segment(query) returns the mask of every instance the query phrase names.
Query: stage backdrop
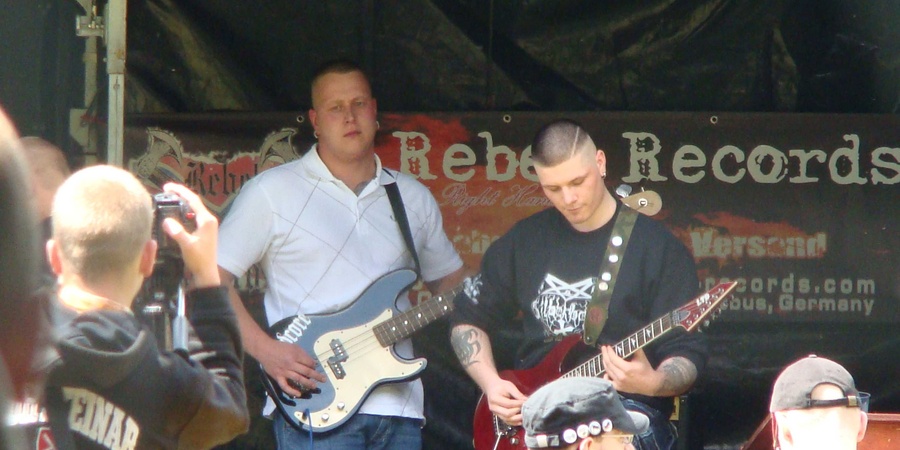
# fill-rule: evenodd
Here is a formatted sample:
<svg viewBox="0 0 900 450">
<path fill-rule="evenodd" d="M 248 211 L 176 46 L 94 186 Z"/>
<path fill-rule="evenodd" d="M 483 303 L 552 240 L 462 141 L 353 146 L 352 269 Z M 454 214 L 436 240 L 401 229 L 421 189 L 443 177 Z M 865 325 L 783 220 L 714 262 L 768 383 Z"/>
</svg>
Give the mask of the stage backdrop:
<svg viewBox="0 0 900 450">
<path fill-rule="evenodd" d="M 516 221 L 550 205 L 536 182 L 531 159 L 530 141 L 538 127 L 562 116 L 581 122 L 607 157 L 611 190 L 626 184 L 635 192 L 654 191 L 662 198 L 662 210 L 654 217 L 667 225 L 693 253 L 700 271 L 701 290 L 724 280 L 740 280 L 740 285 L 719 321 L 782 323 L 811 322 L 870 323 L 900 323 L 900 282 L 898 278 L 900 234 L 900 118 L 888 115 L 715 114 L 685 113 L 477 113 L 381 114 L 376 150 L 385 165 L 411 174 L 431 189 L 443 211 L 445 230 L 467 263 L 476 268 L 486 248 Z M 154 190 L 170 179 L 182 182 L 201 194 L 215 213 L 223 215 L 244 182 L 265 169 L 299 157 L 315 141 L 305 114 L 243 114 L 130 116 L 125 139 L 127 166 Z M 251 292 L 264 288 L 264 280 L 255 270 L 241 281 L 242 291 Z M 428 297 L 421 288 L 412 293 L 415 301 Z"/>
</svg>

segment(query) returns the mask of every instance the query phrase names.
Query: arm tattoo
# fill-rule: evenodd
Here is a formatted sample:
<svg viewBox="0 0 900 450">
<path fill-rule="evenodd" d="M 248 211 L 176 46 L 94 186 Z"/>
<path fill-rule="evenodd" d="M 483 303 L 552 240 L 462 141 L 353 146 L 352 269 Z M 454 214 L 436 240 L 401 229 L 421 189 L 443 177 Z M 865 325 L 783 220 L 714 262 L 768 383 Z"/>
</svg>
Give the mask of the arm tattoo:
<svg viewBox="0 0 900 450">
<path fill-rule="evenodd" d="M 660 393 L 664 395 L 679 395 L 689 389 L 696 379 L 697 374 L 697 370 L 693 363 L 682 357 L 675 357 L 667 360 L 662 363 L 659 368 L 665 375 L 663 383 L 660 387 Z"/>
<path fill-rule="evenodd" d="M 473 328 L 466 328 L 462 329 L 454 329 L 451 333 L 451 343 L 457 357 L 463 366 L 467 367 L 479 361 L 474 358 L 480 353 L 481 346 L 478 340 L 479 333 L 477 329 Z"/>
</svg>

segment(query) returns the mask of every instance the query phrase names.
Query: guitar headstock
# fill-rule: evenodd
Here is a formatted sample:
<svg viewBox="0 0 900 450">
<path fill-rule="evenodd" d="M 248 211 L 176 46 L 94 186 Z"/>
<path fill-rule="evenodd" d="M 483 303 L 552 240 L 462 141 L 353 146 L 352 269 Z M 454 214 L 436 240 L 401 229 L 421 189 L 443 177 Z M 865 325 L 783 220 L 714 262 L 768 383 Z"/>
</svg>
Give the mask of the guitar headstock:
<svg viewBox="0 0 900 450">
<path fill-rule="evenodd" d="M 660 195 L 654 191 L 641 191 L 622 198 L 622 202 L 633 209 L 648 216 L 652 216 L 658 213 L 661 209 L 662 203 Z"/>
<path fill-rule="evenodd" d="M 719 284 L 708 291 L 695 298 L 677 310 L 672 313 L 673 326 L 680 326 L 684 328 L 688 331 L 693 331 L 717 313 L 725 300 L 737 286 L 737 281 L 732 281 Z"/>
</svg>

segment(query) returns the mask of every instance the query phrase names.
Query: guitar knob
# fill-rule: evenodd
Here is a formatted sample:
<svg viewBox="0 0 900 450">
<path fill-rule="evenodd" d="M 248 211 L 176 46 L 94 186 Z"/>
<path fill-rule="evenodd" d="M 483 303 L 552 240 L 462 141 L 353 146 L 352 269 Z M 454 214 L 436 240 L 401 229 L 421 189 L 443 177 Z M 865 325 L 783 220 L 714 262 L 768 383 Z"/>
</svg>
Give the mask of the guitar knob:
<svg viewBox="0 0 900 450">
<path fill-rule="evenodd" d="M 338 402 L 336 406 L 339 411 L 343 411 L 344 410 L 346 405 L 345 404 L 344 402 Z"/>
<path fill-rule="evenodd" d="M 323 414 L 322 413 L 321 418 L 322 422 L 328 422 L 328 421 L 330 417 L 327 413 Z"/>
<path fill-rule="evenodd" d="M 518 446 L 519 442 L 519 441 L 518 437 L 511 437 L 509 441 L 512 446 Z"/>
</svg>

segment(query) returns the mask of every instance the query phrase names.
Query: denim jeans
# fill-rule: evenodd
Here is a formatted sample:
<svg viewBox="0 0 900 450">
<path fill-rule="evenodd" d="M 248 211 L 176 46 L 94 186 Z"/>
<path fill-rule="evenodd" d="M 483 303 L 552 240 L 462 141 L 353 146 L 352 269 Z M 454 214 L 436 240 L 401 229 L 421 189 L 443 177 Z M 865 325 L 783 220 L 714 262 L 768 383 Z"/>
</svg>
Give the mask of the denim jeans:
<svg viewBox="0 0 900 450">
<path fill-rule="evenodd" d="M 280 414 L 275 414 L 274 429 L 279 450 L 359 450 L 363 449 L 376 450 L 384 450 L 401 449 L 420 450 L 422 445 L 421 425 L 423 420 L 400 417 L 363 414 L 356 414 L 343 424 L 333 430 L 322 433 L 313 433 L 311 441 L 309 432 L 297 429 L 284 420 Z"/>
<path fill-rule="evenodd" d="M 675 426 L 670 422 L 669 417 L 643 403 L 630 399 L 619 397 L 627 410 L 639 412 L 645 414 L 650 420 L 650 427 L 645 433 L 635 436 L 633 444 L 636 450 L 670 450 L 674 447 L 677 437 L 677 431 Z"/>
</svg>

